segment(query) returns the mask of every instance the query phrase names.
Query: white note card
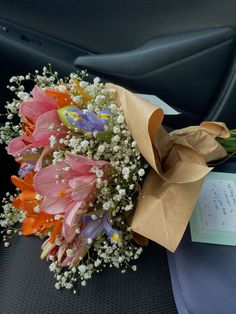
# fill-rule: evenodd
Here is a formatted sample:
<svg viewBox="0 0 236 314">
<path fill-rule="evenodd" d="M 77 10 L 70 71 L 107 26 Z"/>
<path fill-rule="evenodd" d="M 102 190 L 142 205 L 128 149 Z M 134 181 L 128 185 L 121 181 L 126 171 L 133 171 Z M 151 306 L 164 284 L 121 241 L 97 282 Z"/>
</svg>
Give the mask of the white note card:
<svg viewBox="0 0 236 314">
<path fill-rule="evenodd" d="M 158 107 L 162 108 L 164 112 L 165 115 L 177 115 L 181 113 L 177 111 L 170 106 L 166 103 L 156 96 L 155 95 L 143 94 L 135 94 L 138 96 L 153 104 Z"/>
<path fill-rule="evenodd" d="M 236 245 L 236 174 L 212 172 L 206 178 L 201 190 L 198 201 L 192 215 L 190 222 L 191 236 L 193 241 L 229 245 Z"/>
</svg>

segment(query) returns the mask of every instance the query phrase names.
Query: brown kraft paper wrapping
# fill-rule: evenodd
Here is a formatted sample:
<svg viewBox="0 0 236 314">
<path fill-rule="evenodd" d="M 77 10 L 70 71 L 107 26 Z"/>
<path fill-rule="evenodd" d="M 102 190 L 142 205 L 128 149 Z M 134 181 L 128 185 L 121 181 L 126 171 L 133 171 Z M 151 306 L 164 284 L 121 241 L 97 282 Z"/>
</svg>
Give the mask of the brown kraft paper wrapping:
<svg viewBox="0 0 236 314">
<path fill-rule="evenodd" d="M 134 236 L 139 242 L 145 243 L 143 237 L 153 240 L 168 249 L 169 251 L 174 252 L 178 246 L 181 240 L 190 218 L 198 197 L 204 178 L 213 168 L 208 167 L 206 163 L 215 160 L 223 158 L 227 155 L 224 149 L 215 139 L 215 137 L 229 138 L 229 131 L 224 123 L 216 122 L 203 122 L 198 126 L 194 126 L 181 129 L 168 133 L 163 128 L 162 123 L 164 116 L 163 110 L 123 88 L 119 86 L 108 83 L 107 87 L 115 89 L 117 93 L 117 104 L 122 107 L 128 125 L 132 135 L 138 146 L 141 153 L 152 168 L 147 175 L 136 207 L 131 226 Z"/>
</svg>

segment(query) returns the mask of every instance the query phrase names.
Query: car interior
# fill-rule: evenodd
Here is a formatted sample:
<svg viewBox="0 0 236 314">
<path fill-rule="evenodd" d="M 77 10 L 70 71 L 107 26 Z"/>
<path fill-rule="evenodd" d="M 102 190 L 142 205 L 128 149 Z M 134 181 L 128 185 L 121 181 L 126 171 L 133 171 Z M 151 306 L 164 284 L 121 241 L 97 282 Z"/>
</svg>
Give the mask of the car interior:
<svg viewBox="0 0 236 314">
<path fill-rule="evenodd" d="M 176 129 L 192 125 L 196 125 L 205 120 L 222 121 L 230 128 L 235 128 L 236 66 L 236 52 L 235 48 L 236 32 L 236 2 L 232 0 L 183 0 L 175 1 L 171 0 L 123 1 L 106 0 L 100 1 L 82 0 L 52 1 L 13 0 L 0 2 L 0 87 L 1 113 L 4 113 L 4 103 L 13 96 L 6 87 L 12 75 L 26 74 L 51 63 L 52 67 L 62 75 L 67 75 L 73 71 L 87 69 L 91 80 L 98 75 L 103 81 L 119 84 L 137 93 L 156 95 L 182 114 L 176 116 L 165 116 L 164 125 L 169 129 Z M 9 249 L 0 245 L 0 314 L 16 313 L 139 313 L 235 313 L 236 306 L 227 290 L 227 284 L 232 285 L 236 278 L 227 277 L 207 300 L 203 298 L 212 288 L 211 284 L 202 282 L 193 289 L 198 273 L 197 268 L 192 267 L 195 278 L 191 270 L 194 255 L 195 263 L 202 266 L 207 259 L 201 259 L 208 246 L 192 246 L 189 239 L 188 229 L 180 247 L 181 253 L 167 253 L 165 249 L 157 244 L 150 242 L 138 262 L 138 269 L 135 274 L 131 271 L 123 274 L 114 269 L 108 269 L 91 279 L 85 288 L 79 288 L 76 295 L 68 291 L 57 291 L 54 287 L 54 279 L 50 276 L 47 263 L 39 259 L 41 240 L 33 237 L 15 237 Z M 17 166 L 2 145 L 0 155 L 0 189 L 1 197 L 12 188 L 9 177 L 17 171 Z M 186 309 L 180 310 L 178 296 L 172 289 L 181 289 L 181 280 L 176 283 L 174 272 L 175 255 L 179 266 L 183 260 L 183 250 L 188 252 L 184 257 L 188 267 L 185 274 L 188 278 L 188 292 Z M 233 158 L 218 169 L 227 172 L 236 172 L 235 162 Z M 230 298 L 229 307 L 222 309 L 217 300 L 222 291 L 226 301 Z M 220 256 L 225 252 L 212 247 L 212 256 Z M 195 290 L 201 290 L 203 286 L 207 287 L 200 297 Z M 209 268 L 205 267 L 203 276 L 207 276 Z M 220 268 L 221 261 L 220 257 L 216 263 Z M 1 116 L 0 123 L 4 123 L 4 116 Z M 214 270 L 210 275 L 214 278 Z"/>
</svg>

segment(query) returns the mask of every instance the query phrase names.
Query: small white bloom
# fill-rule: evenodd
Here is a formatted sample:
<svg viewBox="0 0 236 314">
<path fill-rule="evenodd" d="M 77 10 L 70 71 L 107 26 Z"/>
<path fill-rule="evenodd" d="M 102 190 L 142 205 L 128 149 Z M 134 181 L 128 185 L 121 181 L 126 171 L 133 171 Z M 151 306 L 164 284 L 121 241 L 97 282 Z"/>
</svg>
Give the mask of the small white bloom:
<svg viewBox="0 0 236 314">
<path fill-rule="evenodd" d="M 55 263 L 51 263 L 49 267 L 50 271 L 53 272 L 56 268 L 56 264 Z"/>
<path fill-rule="evenodd" d="M 130 184 L 129 189 L 132 190 L 134 189 L 135 185 L 134 184 Z"/>
<path fill-rule="evenodd" d="M 113 131 L 115 134 L 119 134 L 120 132 L 120 128 L 115 126 L 114 128 L 113 126 Z"/>
<path fill-rule="evenodd" d="M 42 201 L 43 196 L 39 195 L 41 194 L 36 194 L 35 197 L 35 199 L 40 201 L 41 199 Z"/>
<path fill-rule="evenodd" d="M 103 153 L 105 150 L 105 146 L 103 145 L 99 145 L 98 150 L 99 153 Z"/>
<path fill-rule="evenodd" d="M 98 169 L 98 167 L 94 166 L 92 166 L 90 170 L 91 173 L 96 173 L 96 172 Z"/>
<path fill-rule="evenodd" d="M 10 78 L 9 82 L 12 83 L 17 81 L 17 77 L 15 76 L 14 76 Z"/>
<path fill-rule="evenodd" d="M 145 172 L 145 170 L 144 169 L 140 169 L 138 172 L 138 174 L 140 177 L 144 176 Z"/>
<path fill-rule="evenodd" d="M 115 152 L 119 152 L 120 148 L 120 146 L 116 145 L 115 147 L 114 145 L 113 151 Z"/>
<path fill-rule="evenodd" d="M 101 264 L 101 260 L 97 259 L 94 263 L 94 266 L 97 267 Z"/>
<path fill-rule="evenodd" d="M 68 249 L 66 250 L 66 254 L 68 257 L 72 257 L 74 254 L 74 250 L 72 249 Z"/>
<path fill-rule="evenodd" d="M 79 271 L 81 274 L 85 273 L 86 269 L 87 269 L 85 265 L 81 264 L 83 265 L 81 265 L 78 267 Z"/>
<path fill-rule="evenodd" d="M 120 140 L 120 136 L 119 135 L 115 135 L 113 138 L 114 141 L 118 143 Z"/>
<path fill-rule="evenodd" d="M 66 283 L 65 286 L 66 289 L 70 290 L 73 286 L 73 284 L 71 283 Z"/>
<path fill-rule="evenodd" d="M 76 267 L 74 267 L 71 269 L 72 273 L 76 273 Z"/>
<path fill-rule="evenodd" d="M 111 207 L 111 201 L 108 201 L 103 204 L 103 209 L 105 210 L 109 210 Z"/>
<path fill-rule="evenodd" d="M 88 237 L 87 242 L 89 245 L 92 244 L 92 240 L 93 239 L 89 238 Z"/>
<path fill-rule="evenodd" d="M 94 107 L 92 103 L 88 103 L 87 105 L 87 109 L 90 111 L 94 111 Z"/>
<path fill-rule="evenodd" d="M 88 83 L 84 81 L 82 81 L 79 83 L 82 88 L 86 88 L 88 85 Z"/>
<path fill-rule="evenodd" d="M 105 96 L 103 95 L 98 95 L 97 97 L 96 95 L 95 102 L 97 106 L 98 104 L 98 106 L 102 104 L 105 99 Z"/>
<path fill-rule="evenodd" d="M 66 86 L 64 85 L 59 85 L 58 88 L 59 91 L 62 92 L 66 92 L 67 90 Z"/>
<path fill-rule="evenodd" d="M 104 176 L 104 172 L 100 169 L 99 168 L 96 172 L 96 176 L 99 178 L 102 178 Z"/>
<path fill-rule="evenodd" d="M 99 77 L 95 77 L 93 81 L 95 85 L 96 84 L 99 84 L 100 80 L 100 78 Z"/>
<path fill-rule="evenodd" d="M 55 136 L 53 135 L 52 134 L 49 138 L 50 142 L 50 146 L 51 148 L 55 148 L 56 144 L 57 144 L 57 140 Z"/>
<path fill-rule="evenodd" d="M 58 290 L 61 288 L 60 283 L 57 282 L 55 285 L 55 288 Z"/>
<path fill-rule="evenodd" d="M 124 189 L 120 189 L 119 191 L 119 195 L 122 196 L 124 196 L 126 194 L 126 190 Z"/>
<path fill-rule="evenodd" d="M 121 263 L 125 260 L 125 256 L 123 255 L 121 256 L 119 256 L 118 261 L 120 263 Z"/>
<path fill-rule="evenodd" d="M 85 140 L 84 139 L 81 143 L 81 147 L 83 148 L 87 148 L 89 144 L 89 141 Z"/>
<path fill-rule="evenodd" d="M 18 98 L 20 98 L 22 100 L 27 100 L 29 98 L 29 94 L 22 91 L 21 91 L 17 93 Z"/>
<path fill-rule="evenodd" d="M 55 220 L 59 220 L 59 219 L 63 218 L 63 215 L 59 214 L 56 214 L 54 218 Z"/>
<path fill-rule="evenodd" d="M 120 124 L 124 123 L 124 117 L 121 115 L 120 114 L 117 118 L 117 122 Z"/>
<path fill-rule="evenodd" d="M 128 167 L 124 167 L 122 170 L 122 173 L 125 179 L 126 178 L 127 179 L 128 178 L 130 173 L 130 169 Z"/>
<path fill-rule="evenodd" d="M 101 188 L 103 182 L 101 178 L 99 176 L 96 180 L 96 186 L 98 189 Z"/>
<path fill-rule="evenodd" d="M 82 101 L 82 97 L 80 95 L 76 95 L 78 96 L 75 96 L 72 98 L 73 102 L 78 103 L 76 104 L 80 104 Z"/>
<path fill-rule="evenodd" d="M 34 207 L 34 212 L 39 213 L 40 209 L 40 206 L 38 205 Z"/>
<path fill-rule="evenodd" d="M 117 105 L 115 103 L 111 103 L 109 107 L 109 109 L 110 109 L 112 113 L 116 113 L 117 109 Z"/>
<path fill-rule="evenodd" d="M 134 207 L 130 204 L 125 206 L 125 211 L 129 211 Z"/>
</svg>

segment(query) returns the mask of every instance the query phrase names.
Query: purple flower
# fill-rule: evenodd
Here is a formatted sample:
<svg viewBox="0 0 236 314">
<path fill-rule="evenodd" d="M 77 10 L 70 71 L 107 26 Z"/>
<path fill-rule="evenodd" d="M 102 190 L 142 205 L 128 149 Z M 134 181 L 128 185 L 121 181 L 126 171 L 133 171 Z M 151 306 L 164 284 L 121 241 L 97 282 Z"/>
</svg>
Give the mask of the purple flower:
<svg viewBox="0 0 236 314">
<path fill-rule="evenodd" d="M 97 115 L 98 117 L 101 121 L 101 122 L 105 123 L 109 118 L 111 114 L 109 110 L 108 109 L 104 109 L 106 110 L 99 111 Z"/>
<path fill-rule="evenodd" d="M 24 178 L 28 173 L 34 170 L 34 166 L 29 164 L 23 164 L 20 168 L 18 172 L 18 175 L 20 178 Z"/>
<path fill-rule="evenodd" d="M 98 219 L 93 220 L 91 216 L 87 216 L 89 215 L 83 217 L 84 223 L 86 223 L 86 225 L 82 231 L 81 231 L 80 235 L 83 239 L 86 244 L 89 244 L 90 241 L 93 241 L 100 232 L 105 231 L 111 242 L 112 243 L 116 243 L 120 240 L 120 236 L 118 231 L 112 228 L 111 224 L 109 223 L 108 214 L 104 214 L 101 218 L 96 218 Z"/>
<path fill-rule="evenodd" d="M 66 120 L 67 118 L 68 123 L 73 125 L 73 127 L 77 127 L 81 129 L 83 133 L 92 133 L 92 134 L 97 131 L 104 131 L 103 121 L 97 117 L 97 115 L 87 110 L 81 110 L 77 108 L 71 108 L 67 110 Z"/>
</svg>

